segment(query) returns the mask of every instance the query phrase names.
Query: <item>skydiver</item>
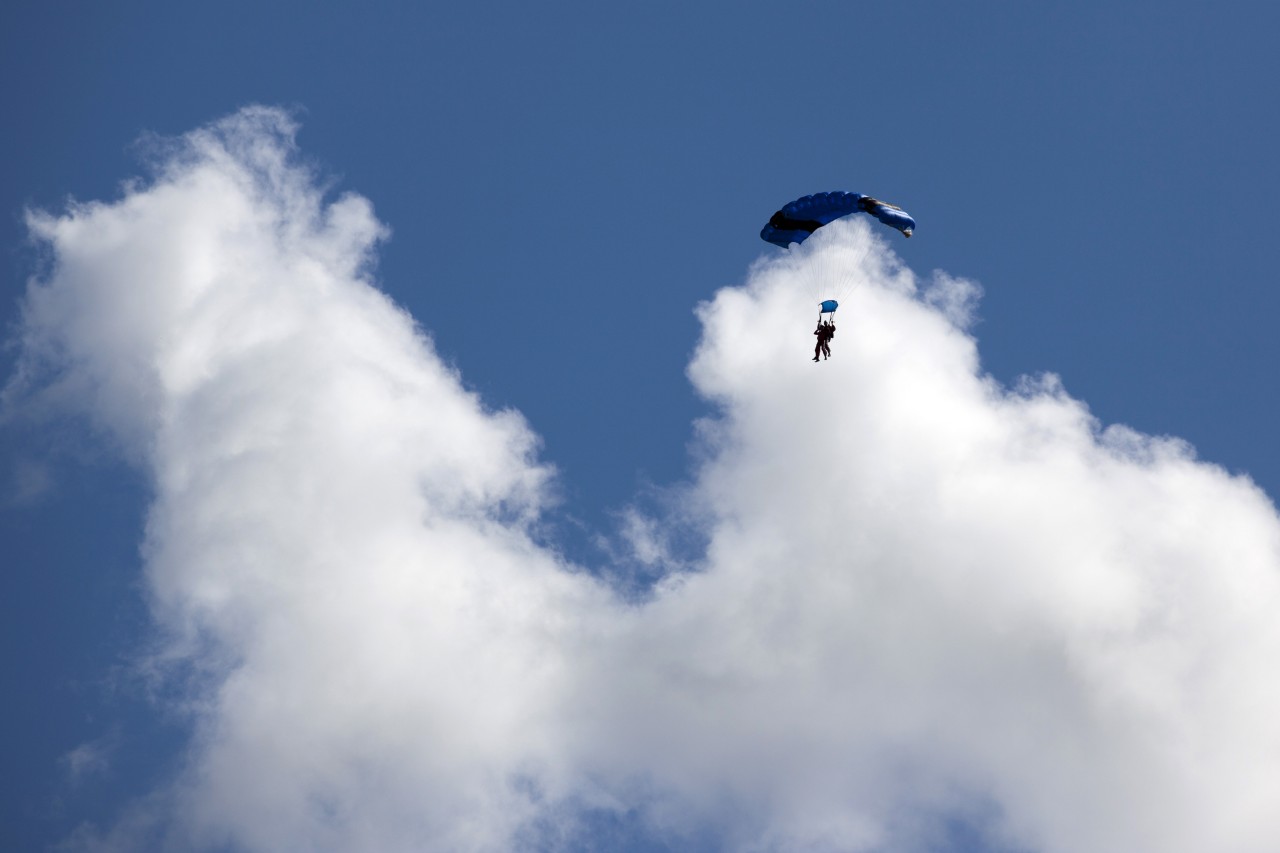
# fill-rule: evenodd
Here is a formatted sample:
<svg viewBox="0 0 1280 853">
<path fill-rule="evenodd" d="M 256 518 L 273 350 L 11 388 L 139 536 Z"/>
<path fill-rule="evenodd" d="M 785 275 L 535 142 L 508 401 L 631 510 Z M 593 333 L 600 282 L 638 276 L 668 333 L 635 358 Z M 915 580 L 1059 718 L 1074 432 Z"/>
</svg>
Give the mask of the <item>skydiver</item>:
<svg viewBox="0 0 1280 853">
<path fill-rule="evenodd" d="M 834 326 L 830 323 L 824 322 L 820 319 L 819 323 L 814 333 L 817 339 L 813 361 L 818 362 L 820 355 L 828 359 L 830 355 L 829 342 L 830 338 L 834 333 Z"/>
</svg>

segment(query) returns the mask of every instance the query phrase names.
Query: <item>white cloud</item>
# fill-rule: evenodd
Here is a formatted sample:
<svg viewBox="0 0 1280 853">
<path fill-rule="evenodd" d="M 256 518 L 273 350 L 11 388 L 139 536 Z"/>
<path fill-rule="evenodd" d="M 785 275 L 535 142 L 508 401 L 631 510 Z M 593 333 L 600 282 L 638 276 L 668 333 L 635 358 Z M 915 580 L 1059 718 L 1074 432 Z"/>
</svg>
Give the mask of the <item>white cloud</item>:
<svg viewBox="0 0 1280 853">
<path fill-rule="evenodd" d="M 72 786 L 76 786 L 92 777 L 106 773 L 110 768 L 111 758 L 117 747 L 115 735 L 109 735 L 98 740 L 84 743 L 71 750 L 62 757 L 62 763 L 66 770 L 69 782 Z"/>
<path fill-rule="evenodd" d="M 130 188 L 122 200 L 31 219 L 56 262 L 27 298 L 22 392 L 81 407 L 151 473 L 156 493 L 146 532 L 147 578 L 165 659 L 192 663 L 203 674 L 189 707 L 197 729 L 186 774 L 105 832 L 77 835 L 80 847 L 126 848 L 147 831 L 180 848 L 229 843 L 245 849 L 504 849 L 572 830 L 575 808 L 636 809 L 653 833 L 714 833 L 728 849 L 933 850 L 947 818 L 982 821 L 992 840 L 1040 851 L 1269 851 L 1280 845 L 1280 688 L 1270 673 L 1280 655 L 1280 525 L 1270 501 L 1248 481 L 1196 460 L 1185 444 L 1100 425 L 1049 376 L 1007 391 L 983 375 L 969 335 L 977 286 L 939 273 L 925 295 L 863 221 L 836 223 L 791 256 L 758 263 L 745 287 L 724 290 L 700 309 L 705 333 L 689 375 L 719 414 L 698 425 L 704 459 L 673 514 L 696 518 L 710 545 L 694 571 L 669 569 L 639 605 L 535 545 L 526 527 L 547 509 L 548 468 L 536 460 L 537 439 L 516 413 L 487 411 L 439 359 L 411 319 L 371 285 L 367 271 L 383 229 L 358 195 L 329 201 L 293 156 L 292 123 L 280 112 L 255 107 L 190 135 L 172 148 L 155 182 Z M 844 297 L 831 362 L 808 361 L 811 297 L 802 283 L 834 256 L 855 258 L 859 281 Z M 624 536 L 647 569 L 671 563 L 666 520 L 626 512 Z"/>
</svg>

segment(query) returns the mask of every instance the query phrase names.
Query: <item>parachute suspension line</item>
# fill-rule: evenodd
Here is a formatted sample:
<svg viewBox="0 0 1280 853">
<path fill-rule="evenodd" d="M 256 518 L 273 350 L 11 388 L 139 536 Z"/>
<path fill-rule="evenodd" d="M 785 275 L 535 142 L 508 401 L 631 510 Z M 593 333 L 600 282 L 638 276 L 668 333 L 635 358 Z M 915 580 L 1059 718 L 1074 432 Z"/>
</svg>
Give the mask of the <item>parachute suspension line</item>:
<svg viewBox="0 0 1280 853">
<path fill-rule="evenodd" d="M 838 226 L 830 231 L 820 231 L 803 244 L 794 241 L 786 247 L 788 259 L 801 287 L 800 293 L 809 298 L 812 306 L 828 301 L 843 302 L 855 290 L 861 286 L 866 278 L 863 262 L 870 252 L 870 235 L 863 229 L 851 231 Z M 830 312 L 820 311 L 820 321 Z"/>
<path fill-rule="evenodd" d="M 837 240 L 835 234 L 827 235 L 817 235 L 814 243 L 810 244 L 813 250 L 806 259 L 802 274 L 808 281 L 811 296 L 818 302 L 829 300 L 842 301 L 863 281 L 862 262 L 870 250 L 865 235 L 855 235 L 853 243 Z"/>
<path fill-rule="evenodd" d="M 821 238 L 814 243 L 807 259 L 807 273 L 810 279 L 810 296 L 817 302 L 839 298 L 839 270 L 834 260 L 830 247 Z"/>
</svg>

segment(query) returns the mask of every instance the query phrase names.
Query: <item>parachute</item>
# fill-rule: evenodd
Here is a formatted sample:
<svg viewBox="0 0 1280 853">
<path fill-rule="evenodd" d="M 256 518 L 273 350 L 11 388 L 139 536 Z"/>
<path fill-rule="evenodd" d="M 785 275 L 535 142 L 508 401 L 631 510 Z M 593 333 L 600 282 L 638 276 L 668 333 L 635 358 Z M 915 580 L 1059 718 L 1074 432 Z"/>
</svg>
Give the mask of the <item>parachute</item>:
<svg viewBox="0 0 1280 853">
<path fill-rule="evenodd" d="M 836 191 L 806 196 L 792 201 L 776 212 L 759 234 L 765 241 L 784 248 L 793 243 L 803 243 L 814 231 L 836 220 L 858 212 L 868 213 L 883 223 L 900 231 L 909 239 L 915 228 L 915 220 L 899 207 L 860 193 Z"/>
</svg>

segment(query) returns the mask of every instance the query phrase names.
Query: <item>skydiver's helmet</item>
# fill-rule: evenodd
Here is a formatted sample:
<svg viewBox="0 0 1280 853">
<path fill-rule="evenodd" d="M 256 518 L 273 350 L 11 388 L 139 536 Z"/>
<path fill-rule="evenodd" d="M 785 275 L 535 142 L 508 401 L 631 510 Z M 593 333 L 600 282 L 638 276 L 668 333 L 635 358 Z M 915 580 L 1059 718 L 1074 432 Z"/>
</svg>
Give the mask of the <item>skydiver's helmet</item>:
<svg viewBox="0 0 1280 853">
<path fill-rule="evenodd" d="M 906 238 L 910 238 L 913 232 L 911 228 L 903 228 L 902 232 Z"/>
</svg>

